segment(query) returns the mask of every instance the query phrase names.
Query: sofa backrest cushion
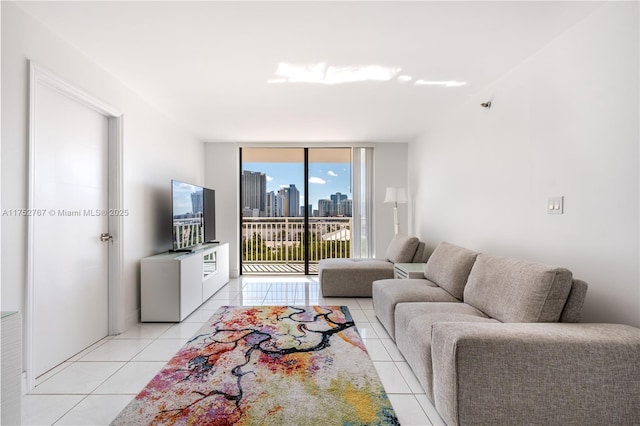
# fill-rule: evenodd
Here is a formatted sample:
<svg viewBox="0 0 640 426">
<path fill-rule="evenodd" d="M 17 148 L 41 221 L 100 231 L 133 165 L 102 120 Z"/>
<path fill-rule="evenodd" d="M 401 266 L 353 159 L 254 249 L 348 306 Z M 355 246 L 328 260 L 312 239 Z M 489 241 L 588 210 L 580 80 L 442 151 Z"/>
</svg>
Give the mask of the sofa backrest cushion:
<svg viewBox="0 0 640 426">
<path fill-rule="evenodd" d="M 470 272 L 478 254 L 472 251 L 446 242 L 442 242 L 436 248 L 427 261 L 424 274 L 425 278 L 435 283 L 457 299 L 462 300 L 465 286 Z"/>
<path fill-rule="evenodd" d="M 396 234 L 387 248 L 386 255 L 387 260 L 394 263 L 412 263 L 413 258 L 419 243 L 418 237 L 411 237 L 404 235 Z"/>
<path fill-rule="evenodd" d="M 424 242 L 419 241 L 417 248 L 412 260 L 412 263 L 422 263 L 426 262 L 426 246 Z"/>
<path fill-rule="evenodd" d="M 586 282 L 577 279 L 573 279 L 571 289 L 559 321 L 562 322 L 576 323 L 580 321 L 580 317 L 588 286 Z"/>
<path fill-rule="evenodd" d="M 479 254 L 469 275 L 467 284 L 464 290 L 464 302 L 473 306 L 491 317 L 503 322 L 558 322 L 572 285 L 572 274 L 569 270 L 516 259 Z"/>
</svg>

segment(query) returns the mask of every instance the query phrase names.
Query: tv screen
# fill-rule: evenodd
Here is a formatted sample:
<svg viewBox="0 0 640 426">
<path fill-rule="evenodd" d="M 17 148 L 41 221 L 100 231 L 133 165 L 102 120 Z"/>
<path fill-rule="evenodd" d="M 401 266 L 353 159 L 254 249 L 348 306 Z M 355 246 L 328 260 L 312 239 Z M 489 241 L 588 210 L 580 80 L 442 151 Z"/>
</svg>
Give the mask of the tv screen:
<svg viewBox="0 0 640 426">
<path fill-rule="evenodd" d="M 207 188 L 203 188 L 204 190 L 204 242 L 211 242 L 216 241 L 215 200 L 215 190 Z"/>
<path fill-rule="evenodd" d="M 173 250 L 185 250 L 204 243 L 204 191 L 202 187 L 174 180 L 172 180 L 172 205 L 173 227 Z"/>
</svg>

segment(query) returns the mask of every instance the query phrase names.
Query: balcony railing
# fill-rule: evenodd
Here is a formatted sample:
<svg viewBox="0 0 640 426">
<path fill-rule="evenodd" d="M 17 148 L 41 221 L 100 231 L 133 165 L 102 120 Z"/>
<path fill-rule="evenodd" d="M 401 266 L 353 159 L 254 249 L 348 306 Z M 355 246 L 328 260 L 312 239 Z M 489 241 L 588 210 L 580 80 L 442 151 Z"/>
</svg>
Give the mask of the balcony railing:
<svg viewBox="0 0 640 426">
<path fill-rule="evenodd" d="M 264 272 L 287 273 L 304 273 L 305 240 L 304 225 L 304 218 L 298 217 L 270 218 L 264 218 L 244 217 L 242 224 L 242 251 L 243 273 L 260 273 Z M 332 217 L 330 218 L 309 218 L 309 262 L 311 272 L 316 272 L 319 260 L 326 258 L 346 258 L 351 256 L 351 240 L 352 218 Z"/>
</svg>

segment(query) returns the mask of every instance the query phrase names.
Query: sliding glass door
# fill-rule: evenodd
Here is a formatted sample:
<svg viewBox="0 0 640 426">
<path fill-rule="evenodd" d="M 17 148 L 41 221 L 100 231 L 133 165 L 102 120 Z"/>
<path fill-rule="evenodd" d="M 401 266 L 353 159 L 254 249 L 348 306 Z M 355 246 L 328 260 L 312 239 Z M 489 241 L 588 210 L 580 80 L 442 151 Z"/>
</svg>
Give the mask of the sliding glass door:
<svg viewBox="0 0 640 426">
<path fill-rule="evenodd" d="M 307 207 L 309 219 L 308 232 L 308 257 L 310 264 L 314 266 L 317 274 L 317 263 L 323 258 L 344 258 L 351 257 L 351 237 L 353 210 L 351 152 L 351 148 L 313 148 L 308 150 L 308 172 L 307 179 L 309 198 L 309 203 Z"/>
<path fill-rule="evenodd" d="M 322 258 L 351 257 L 351 235 L 353 227 L 352 158 L 352 148 L 242 148 L 241 153 L 240 197 L 242 217 L 241 224 L 242 274 L 317 274 L 317 264 Z"/>
</svg>

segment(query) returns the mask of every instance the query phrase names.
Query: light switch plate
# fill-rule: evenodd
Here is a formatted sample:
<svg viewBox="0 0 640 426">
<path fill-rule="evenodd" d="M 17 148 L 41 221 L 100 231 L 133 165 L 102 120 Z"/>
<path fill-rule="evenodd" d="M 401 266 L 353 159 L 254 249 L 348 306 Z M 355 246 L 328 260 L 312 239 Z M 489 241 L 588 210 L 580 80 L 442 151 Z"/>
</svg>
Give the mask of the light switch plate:
<svg viewBox="0 0 640 426">
<path fill-rule="evenodd" d="M 563 214 L 564 210 L 563 203 L 564 196 L 560 196 L 558 197 L 550 197 L 548 198 L 547 207 L 547 213 L 550 214 Z"/>
</svg>

